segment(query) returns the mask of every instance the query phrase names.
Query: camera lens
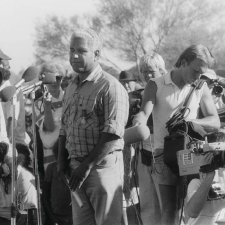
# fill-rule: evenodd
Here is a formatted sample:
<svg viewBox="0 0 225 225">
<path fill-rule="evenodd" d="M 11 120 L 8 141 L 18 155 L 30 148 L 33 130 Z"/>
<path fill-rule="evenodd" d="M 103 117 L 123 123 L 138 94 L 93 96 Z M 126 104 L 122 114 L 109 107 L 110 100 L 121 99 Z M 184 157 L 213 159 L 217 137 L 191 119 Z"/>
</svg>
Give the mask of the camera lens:
<svg viewBox="0 0 225 225">
<path fill-rule="evenodd" d="M 222 94 L 223 90 L 223 87 L 219 85 L 215 85 L 212 90 L 212 94 L 217 96 L 221 94 Z"/>
</svg>

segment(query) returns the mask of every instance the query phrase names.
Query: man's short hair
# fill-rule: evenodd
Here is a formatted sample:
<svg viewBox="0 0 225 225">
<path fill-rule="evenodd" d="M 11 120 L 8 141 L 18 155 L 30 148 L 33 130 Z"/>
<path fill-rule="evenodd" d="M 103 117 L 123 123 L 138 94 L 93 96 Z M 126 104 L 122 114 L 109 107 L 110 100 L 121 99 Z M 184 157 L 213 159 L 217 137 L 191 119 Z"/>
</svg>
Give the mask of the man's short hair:
<svg viewBox="0 0 225 225">
<path fill-rule="evenodd" d="M 75 38 L 84 38 L 86 41 L 87 39 L 88 45 L 92 46 L 94 51 L 98 49 L 100 54 L 102 47 L 102 41 L 100 37 L 94 30 L 90 29 L 80 29 L 72 33 L 71 37 L 71 41 Z"/>
<path fill-rule="evenodd" d="M 152 54 L 147 54 L 141 57 L 139 63 L 140 73 L 143 69 L 151 67 L 152 69 L 156 68 L 160 71 L 162 75 L 166 73 L 167 72 L 165 68 L 165 63 L 162 57 L 162 56 L 157 53 L 153 52 Z"/>
<path fill-rule="evenodd" d="M 215 63 L 215 59 L 212 54 L 207 47 L 203 46 L 205 45 L 197 44 L 199 45 L 192 45 L 185 50 L 184 51 L 180 56 L 175 64 L 175 67 L 179 68 L 182 64 L 184 59 L 188 64 L 192 62 L 193 60 L 198 59 L 202 60 L 206 65 L 208 68 L 212 68 L 213 67 Z"/>
</svg>

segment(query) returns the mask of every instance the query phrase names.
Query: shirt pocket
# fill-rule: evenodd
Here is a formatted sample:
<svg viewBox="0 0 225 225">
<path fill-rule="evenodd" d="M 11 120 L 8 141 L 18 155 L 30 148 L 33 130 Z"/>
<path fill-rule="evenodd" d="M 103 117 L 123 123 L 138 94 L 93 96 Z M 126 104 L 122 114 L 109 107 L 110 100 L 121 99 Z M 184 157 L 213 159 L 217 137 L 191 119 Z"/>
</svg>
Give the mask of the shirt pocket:
<svg viewBox="0 0 225 225">
<path fill-rule="evenodd" d="M 78 99 L 78 104 L 77 121 L 78 125 L 84 127 L 93 126 L 97 121 L 97 117 L 95 111 L 95 105 L 96 101 L 95 98 L 88 96 L 79 96 Z"/>
</svg>

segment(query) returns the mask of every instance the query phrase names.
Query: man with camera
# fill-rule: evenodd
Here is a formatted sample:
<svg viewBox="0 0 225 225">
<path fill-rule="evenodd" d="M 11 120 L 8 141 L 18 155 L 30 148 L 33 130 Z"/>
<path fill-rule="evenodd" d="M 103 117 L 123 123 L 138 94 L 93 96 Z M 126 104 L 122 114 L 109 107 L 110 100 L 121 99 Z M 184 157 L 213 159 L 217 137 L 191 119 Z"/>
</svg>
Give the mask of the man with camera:
<svg viewBox="0 0 225 225">
<path fill-rule="evenodd" d="M 198 80 L 201 74 L 205 72 L 207 68 L 211 67 L 214 63 L 214 59 L 212 55 L 206 47 L 202 45 L 192 45 L 185 50 L 180 56 L 177 61 L 174 68 L 171 72 L 164 76 L 150 80 L 145 88 L 142 106 L 140 112 L 135 117 L 133 121 L 134 124 L 146 124 L 148 118 L 151 113 L 153 114 L 154 154 L 154 169 L 153 174 L 157 183 L 159 186 L 159 197 L 161 201 L 161 214 L 162 212 L 161 225 L 175 224 L 177 211 L 176 204 L 176 194 L 178 178 L 164 162 L 164 139 L 169 133 L 166 127 L 166 123 L 183 104 L 192 87 L 192 84 Z M 186 121 L 191 121 L 194 128 L 199 125 L 203 127 L 206 131 L 209 129 L 218 129 L 220 126 L 220 122 L 212 97 L 206 84 L 205 83 L 199 88 L 194 91 L 185 118 Z M 199 119 L 198 116 L 199 108 L 203 114 L 203 118 Z"/>
<path fill-rule="evenodd" d="M 217 152 L 209 151 L 204 154 L 201 158 L 200 164 L 202 165 L 200 169 L 199 178 L 195 178 L 190 181 L 187 187 L 187 193 L 185 198 L 184 203 L 182 222 L 187 225 L 198 225 L 209 224 L 213 225 L 220 224 L 222 225 L 225 224 L 225 182 L 224 178 L 225 176 L 225 172 L 224 168 L 218 168 L 224 166 L 224 151 Z"/>
<path fill-rule="evenodd" d="M 215 71 L 210 69 L 208 69 L 205 73 L 201 75 L 201 79 L 205 80 L 210 90 L 215 104 L 219 115 L 221 124 L 221 128 L 224 128 L 225 126 L 225 121 L 224 117 L 225 117 L 224 113 L 225 109 L 225 94 L 224 90 L 225 84 L 224 79 L 217 75 Z"/>
</svg>

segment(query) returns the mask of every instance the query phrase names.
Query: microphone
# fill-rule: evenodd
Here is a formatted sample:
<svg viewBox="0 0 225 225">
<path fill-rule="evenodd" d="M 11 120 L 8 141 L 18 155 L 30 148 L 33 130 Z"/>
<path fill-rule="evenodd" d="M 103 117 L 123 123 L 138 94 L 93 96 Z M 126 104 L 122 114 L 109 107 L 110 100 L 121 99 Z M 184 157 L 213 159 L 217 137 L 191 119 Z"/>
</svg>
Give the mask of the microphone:
<svg viewBox="0 0 225 225">
<path fill-rule="evenodd" d="M 15 94 L 16 90 L 15 86 L 8 86 L 6 87 L 0 91 L 0 98 L 2 102 L 6 102 L 10 101 L 10 100 L 13 96 Z"/>
<path fill-rule="evenodd" d="M 25 71 L 22 76 L 22 79 L 16 84 L 15 85 L 16 89 L 18 89 L 23 83 L 31 81 L 38 77 L 39 73 L 39 69 L 38 71 L 37 67 L 31 66 L 29 67 L 25 70 Z"/>
<path fill-rule="evenodd" d="M 43 73 L 41 80 L 29 86 L 22 89 L 22 91 L 25 95 L 26 94 L 30 92 L 36 88 L 37 87 L 39 87 L 43 84 L 55 84 L 56 82 L 56 78 L 54 74 L 52 73 L 45 73 L 44 75 Z"/>
</svg>

